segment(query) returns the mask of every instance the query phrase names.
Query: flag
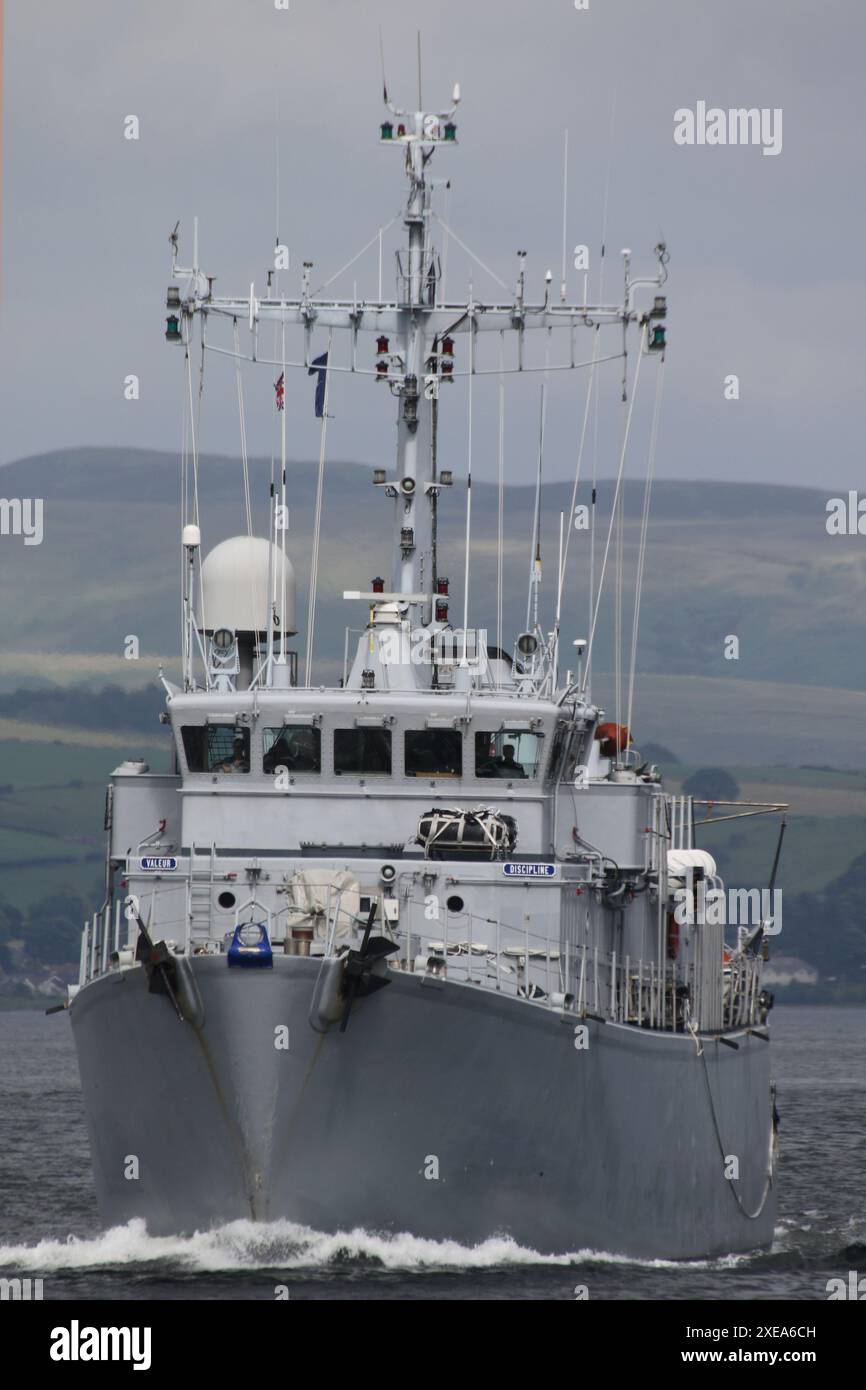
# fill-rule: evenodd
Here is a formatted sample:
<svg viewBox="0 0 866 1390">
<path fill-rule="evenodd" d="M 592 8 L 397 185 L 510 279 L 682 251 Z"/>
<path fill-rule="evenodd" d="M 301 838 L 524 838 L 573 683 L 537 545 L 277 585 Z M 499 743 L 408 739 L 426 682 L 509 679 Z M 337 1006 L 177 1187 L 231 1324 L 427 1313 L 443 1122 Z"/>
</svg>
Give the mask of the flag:
<svg viewBox="0 0 866 1390">
<path fill-rule="evenodd" d="M 317 375 L 317 382 L 315 396 L 315 414 L 317 418 L 322 418 L 324 414 L 325 386 L 328 358 L 327 351 L 314 360 L 308 371 L 308 375 Z"/>
<path fill-rule="evenodd" d="M 284 373 L 282 373 L 275 384 L 276 400 L 276 407 L 278 411 L 283 410 L 285 405 L 285 396 Z"/>
</svg>

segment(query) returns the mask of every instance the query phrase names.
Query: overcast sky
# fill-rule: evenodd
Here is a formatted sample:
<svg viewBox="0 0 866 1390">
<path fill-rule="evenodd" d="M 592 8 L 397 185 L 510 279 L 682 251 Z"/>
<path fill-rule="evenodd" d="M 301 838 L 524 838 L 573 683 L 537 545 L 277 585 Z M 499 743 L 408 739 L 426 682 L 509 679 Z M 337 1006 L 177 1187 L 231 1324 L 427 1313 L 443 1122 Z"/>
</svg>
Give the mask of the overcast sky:
<svg viewBox="0 0 866 1390">
<path fill-rule="evenodd" d="M 597 289 L 605 183 L 610 169 L 606 298 L 620 285 L 619 249 L 631 246 L 636 266 L 652 270 L 652 247 L 662 234 L 670 248 L 668 380 L 658 470 L 664 476 L 857 487 L 863 475 L 864 140 L 866 6 L 856 0 L 595 0 L 584 13 L 569 0 L 293 0 L 287 13 L 261 0 L 6 0 L 1 458 L 84 444 L 180 448 L 182 354 L 163 342 L 170 231 L 180 217 L 183 259 L 191 252 L 192 215 L 200 217 L 201 263 L 226 295 L 264 286 L 276 229 L 291 251 L 293 292 L 303 259 L 315 260 L 314 283 L 327 278 L 400 208 L 403 193 L 400 155 L 377 144 L 382 113 L 378 29 L 383 30 L 389 85 L 397 103 L 415 103 L 417 29 L 422 28 L 425 105 L 438 106 L 460 79 L 459 147 L 438 153 L 435 174 L 452 179 L 448 217 L 455 230 L 510 286 L 518 247 L 527 249 L 530 291 L 539 297 L 548 265 L 560 281 L 563 129 L 570 130 L 568 243 L 591 246 L 591 289 Z M 394 439 L 392 401 L 370 381 L 341 379 L 333 392 L 329 455 L 369 463 L 386 461 Z M 782 108 L 783 143 L 776 158 L 756 148 L 675 145 L 674 112 L 702 101 L 717 107 Z M 546 471 L 550 478 L 571 474 L 585 379 L 562 375 L 551 390 Z M 202 446 L 230 453 L 239 446 L 231 364 L 214 358 L 207 367 Z M 508 476 L 532 477 L 538 377 L 509 391 Z M 288 381 L 289 454 L 308 458 L 319 450 L 310 386 L 299 374 Z M 272 442 L 272 373 L 263 367 L 247 380 L 249 451 L 267 454 Z M 482 477 L 495 473 L 495 382 L 486 382 L 477 392 L 473 463 Z M 466 384 L 448 394 L 445 446 L 458 477 L 465 468 Z M 448 294 L 464 291 L 472 272 L 477 298 L 503 294 L 451 244 Z M 334 290 L 376 293 L 376 258 L 372 253 Z M 141 401 L 124 402 L 123 379 L 130 372 L 141 379 Z M 598 471 L 612 472 L 612 440 L 602 431 Z M 729 372 L 740 377 L 740 401 L 725 401 L 722 387 Z M 140 140 L 123 139 L 126 115 L 140 118 Z M 279 145 L 281 207 L 277 229 L 275 173 Z M 583 278 L 571 271 L 570 290 L 579 299 Z"/>
</svg>

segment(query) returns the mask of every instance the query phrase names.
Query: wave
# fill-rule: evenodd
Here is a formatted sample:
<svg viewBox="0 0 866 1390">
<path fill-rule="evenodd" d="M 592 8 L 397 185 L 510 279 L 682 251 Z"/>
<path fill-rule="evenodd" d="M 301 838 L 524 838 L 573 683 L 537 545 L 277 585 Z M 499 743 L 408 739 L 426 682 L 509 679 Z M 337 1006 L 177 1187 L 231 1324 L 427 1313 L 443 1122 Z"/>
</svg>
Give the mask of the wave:
<svg viewBox="0 0 866 1390">
<path fill-rule="evenodd" d="M 416 1272 L 495 1269 L 536 1266 L 564 1267 L 597 1263 L 636 1266 L 649 1269 L 727 1269 L 752 1257 L 747 1255 L 686 1262 L 656 1259 L 644 1260 L 588 1249 L 551 1256 L 520 1246 L 508 1236 L 494 1236 L 474 1246 L 465 1246 L 456 1241 L 421 1238 L 407 1233 L 384 1235 L 359 1228 L 328 1234 L 286 1220 L 264 1223 L 242 1220 L 189 1236 L 150 1236 L 142 1219 L 134 1219 L 125 1225 L 113 1227 L 91 1238 L 44 1239 L 33 1245 L 0 1245 L 0 1268 L 44 1272 L 158 1265 L 171 1266 L 180 1272 L 226 1273 L 267 1269 L 319 1271 L 346 1265 L 373 1265 L 387 1271 Z"/>
</svg>

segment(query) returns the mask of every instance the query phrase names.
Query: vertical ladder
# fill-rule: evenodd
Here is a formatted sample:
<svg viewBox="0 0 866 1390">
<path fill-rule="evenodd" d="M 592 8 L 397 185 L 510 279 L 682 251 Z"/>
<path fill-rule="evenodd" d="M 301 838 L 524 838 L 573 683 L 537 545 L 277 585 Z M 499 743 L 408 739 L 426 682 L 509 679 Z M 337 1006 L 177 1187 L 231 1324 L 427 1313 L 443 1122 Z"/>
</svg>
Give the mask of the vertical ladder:
<svg viewBox="0 0 866 1390">
<path fill-rule="evenodd" d="M 213 893 L 215 877 L 215 844 L 211 844 L 209 849 L 201 852 L 208 855 L 207 867 L 199 871 L 196 866 L 200 852 L 194 843 L 191 847 L 189 876 L 187 890 L 188 937 L 191 943 L 203 942 L 211 939 L 213 920 Z"/>
</svg>

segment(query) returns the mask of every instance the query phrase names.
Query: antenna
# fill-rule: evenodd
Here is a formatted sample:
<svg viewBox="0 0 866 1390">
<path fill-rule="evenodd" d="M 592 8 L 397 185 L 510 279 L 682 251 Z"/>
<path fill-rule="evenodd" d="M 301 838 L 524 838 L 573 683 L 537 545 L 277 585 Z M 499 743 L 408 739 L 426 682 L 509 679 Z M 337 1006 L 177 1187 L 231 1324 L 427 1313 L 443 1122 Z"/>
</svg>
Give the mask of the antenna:
<svg viewBox="0 0 866 1390">
<path fill-rule="evenodd" d="M 567 237 L 567 204 L 568 182 L 568 128 L 564 129 L 563 170 L 562 230 L 562 260 L 560 293 L 562 302 L 565 303 L 567 290 L 566 273 L 567 257 L 566 253 Z"/>
<path fill-rule="evenodd" d="M 469 289 L 469 366 L 468 389 L 468 440 L 465 542 L 463 639 L 465 656 L 469 614 L 470 554 L 472 495 L 471 489 L 473 410 L 473 388 L 475 369 L 475 337 L 473 285 L 470 278 Z"/>
<path fill-rule="evenodd" d="M 390 105 L 389 101 L 385 70 L 385 65 L 383 39 L 382 28 L 380 24 L 379 29 L 379 36 L 380 58 L 383 92 L 383 100 L 386 105 Z"/>
<path fill-rule="evenodd" d="M 542 383 L 541 389 L 539 427 L 538 458 L 532 537 L 525 630 L 530 630 L 530 623 L 533 612 L 537 623 L 539 588 L 541 576 L 540 502 L 542 478 L 546 405 L 546 384 Z"/>
</svg>

